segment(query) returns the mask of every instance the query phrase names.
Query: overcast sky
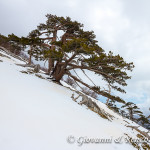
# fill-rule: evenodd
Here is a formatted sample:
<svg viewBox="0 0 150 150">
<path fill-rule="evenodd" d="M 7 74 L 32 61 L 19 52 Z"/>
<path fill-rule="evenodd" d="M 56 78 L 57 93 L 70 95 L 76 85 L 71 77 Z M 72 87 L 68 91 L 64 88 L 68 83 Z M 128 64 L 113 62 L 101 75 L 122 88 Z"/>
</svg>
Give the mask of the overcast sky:
<svg viewBox="0 0 150 150">
<path fill-rule="evenodd" d="M 120 54 L 123 58 L 129 62 L 133 61 L 135 65 L 135 68 L 132 74 L 132 79 L 128 83 L 128 87 L 126 88 L 127 94 L 123 96 L 127 101 L 132 101 L 138 104 L 142 107 L 144 111 L 148 113 L 148 107 L 150 107 L 150 10 L 149 8 L 150 4 L 150 0 L 52 0 L 40 0 L 42 1 L 34 0 L 0 0 L 0 33 L 5 35 L 13 33 L 19 36 L 26 36 L 31 30 L 35 29 L 38 24 L 44 22 L 46 18 L 45 17 L 46 13 L 55 14 L 61 16 L 70 16 L 74 20 L 76 20 L 84 24 L 86 30 L 93 30 L 95 33 L 99 42 L 100 46 L 107 51 L 112 50 L 116 54 Z"/>
</svg>

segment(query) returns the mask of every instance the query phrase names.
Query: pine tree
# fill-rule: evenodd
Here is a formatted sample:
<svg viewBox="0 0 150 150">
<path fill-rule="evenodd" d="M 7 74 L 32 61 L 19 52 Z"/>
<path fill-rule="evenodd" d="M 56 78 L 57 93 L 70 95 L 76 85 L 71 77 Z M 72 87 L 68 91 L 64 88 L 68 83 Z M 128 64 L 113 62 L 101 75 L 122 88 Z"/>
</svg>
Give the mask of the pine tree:
<svg viewBox="0 0 150 150">
<path fill-rule="evenodd" d="M 66 18 L 62 17 L 59 17 L 55 15 L 47 14 L 46 16 L 47 20 L 45 24 L 43 23 L 42 23 L 38 26 L 37 27 L 37 34 L 42 41 L 44 42 L 42 51 L 44 55 L 44 59 L 47 59 L 48 61 L 48 74 L 53 71 L 55 63 L 55 59 L 57 59 L 60 55 L 61 57 L 61 53 L 56 50 L 56 47 L 55 42 L 57 41 L 58 37 L 58 32 L 61 31 L 63 32 L 63 34 L 61 38 L 62 43 L 65 43 L 67 39 L 69 39 L 75 36 L 75 32 L 79 30 L 80 27 L 82 27 L 82 24 L 81 24 L 76 21 L 71 21 L 71 18 L 67 17 Z M 37 51 L 40 49 L 36 49 L 36 53 L 38 54 L 42 52 Z"/>
<path fill-rule="evenodd" d="M 16 55 L 20 54 L 21 50 L 22 50 L 22 46 L 19 42 L 19 37 L 13 34 L 9 34 L 11 35 L 8 35 L 8 37 L 1 35 L 0 36 L 0 44 L 3 48 L 4 47 L 13 53 L 18 54 Z"/>
<path fill-rule="evenodd" d="M 127 102 L 126 104 L 122 106 L 122 108 L 126 108 L 128 110 L 130 118 L 130 120 L 133 120 L 134 122 L 134 117 L 135 113 L 137 115 L 143 114 L 142 113 L 136 105 L 137 104 L 135 104 L 132 102 Z"/>
<path fill-rule="evenodd" d="M 113 100 L 109 100 L 107 104 L 107 106 L 113 110 L 118 113 L 120 113 L 120 110 L 115 103 L 115 101 Z"/>
<path fill-rule="evenodd" d="M 78 21 L 72 21 L 70 17 L 63 18 L 65 17 L 57 17 L 56 15 L 46 14 L 47 19 L 46 23 L 40 24 L 34 32 L 37 38 L 41 41 L 42 45 L 35 45 L 33 53 L 34 57 L 45 60 L 48 60 L 49 64 L 48 71 L 52 79 L 59 83 L 65 74 L 66 75 L 73 79 L 76 83 L 81 84 L 86 87 L 98 94 L 99 94 L 113 100 L 120 102 L 125 103 L 125 101 L 119 97 L 115 96 L 110 93 L 106 91 L 101 89 L 101 87 L 95 84 L 88 76 L 86 71 L 94 72 L 97 75 L 102 77 L 110 87 L 112 89 L 125 93 L 125 91 L 122 87 L 127 85 L 126 80 L 132 78 L 127 75 L 127 71 L 131 71 L 134 67 L 133 63 L 129 63 L 125 62 L 123 58 L 119 55 L 115 55 L 110 51 L 107 55 L 105 52 L 98 44 L 95 38 L 96 37 L 93 31 L 84 31 L 83 24 L 76 22 Z M 78 69 L 80 69 L 88 79 L 92 82 L 92 86 L 81 80 L 77 74 L 77 72 L 75 76 L 72 72 Z"/>
<path fill-rule="evenodd" d="M 138 123 L 139 123 L 143 126 L 145 126 L 145 124 L 150 124 L 150 123 L 147 117 L 146 117 L 142 114 L 138 115 L 141 116 L 137 119 Z"/>
</svg>

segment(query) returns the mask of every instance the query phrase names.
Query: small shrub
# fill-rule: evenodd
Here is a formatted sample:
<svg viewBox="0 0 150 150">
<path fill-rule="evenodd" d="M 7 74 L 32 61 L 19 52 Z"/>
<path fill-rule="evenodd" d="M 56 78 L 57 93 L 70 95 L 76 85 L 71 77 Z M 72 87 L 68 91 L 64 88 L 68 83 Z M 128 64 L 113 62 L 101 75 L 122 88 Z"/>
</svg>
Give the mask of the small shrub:
<svg viewBox="0 0 150 150">
<path fill-rule="evenodd" d="M 74 88 L 76 88 L 76 84 L 74 80 L 68 77 L 65 81 L 66 83 Z"/>
</svg>

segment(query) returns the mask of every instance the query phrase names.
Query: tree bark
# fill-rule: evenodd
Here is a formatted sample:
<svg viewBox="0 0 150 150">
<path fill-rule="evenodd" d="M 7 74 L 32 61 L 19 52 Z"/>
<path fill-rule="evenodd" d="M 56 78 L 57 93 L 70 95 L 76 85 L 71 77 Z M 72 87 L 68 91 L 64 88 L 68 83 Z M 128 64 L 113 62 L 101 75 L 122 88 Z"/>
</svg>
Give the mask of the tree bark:
<svg viewBox="0 0 150 150">
<path fill-rule="evenodd" d="M 48 67 L 48 72 L 49 76 L 54 67 L 54 62 L 52 58 L 51 59 L 51 55 L 49 58 Z M 55 42 L 57 37 L 57 31 L 56 29 L 53 33 L 52 42 Z M 51 49 L 52 51 L 55 47 L 53 44 L 51 47 Z"/>
<path fill-rule="evenodd" d="M 144 136 L 148 138 L 150 141 L 150 137 L 148 133 L 149 133 L 149 131 L 147 132 L 139 130 L 139 129 L 137 128 L 141 126 L 126 126 L 131 128 L 134 129 L 140 133 Z"/>
<path fill-rule="evenodd" d="M 109 94 L 111 94 L 111 88 L 109 84 L 108 86 L 109 90 L 108 91 Z M 108 98 L 107 97 L 106 104 L 107 106 L 108 104 L 110 99 Z"/>
<path fill-rule="evenodd" d="M 133 122 L 133 110 L 130 110 L 129 112 L 130 118 Z"/>
<path fill-rule="evenodd" d="M 55 80 L 55 81 L 59 83 L 61 79 L 65 73 L 65 67 L 59 64 L 61 62 L 57 62 L 57 63 L 53 71 L 52 75 Z"/>
<path fill-rule="evenodd" d="M 99 94 L 105 97 L 116 100 L 117 101 L 120 102 L 125 103 L 121 98 L 120 100 L 120 98 L 115 96 L 111 95 L 110 94 L 103 91 L 97 91 L 93 89 L 94 88 L 80 80 L 76 77 L 71 74 L 70 72 L 66 72 L 66 74 L 76 81 L 80 83 L 86 87 L 87 87 L 98 94 Z M 119 98 L 119 100 L 119 101 L 118 100 L 118 98 Z"/>
<path fill-rule="evenodd" d="M 71 59 L 74 59 L 77 54 L 75 52 L 68 60 L 67 59 L 63 65 L 62 66 L 62 61 L 58 61 L 57 64 L 56 64 L 54 69 L 52 75 L 56 82 L 59 82 L 66 72 L 66 68 L 69 62 L 73 60 Z"/>
<path fill-rule="evenodd" d="M 32 55 L 32 51 L 33 49 L 31 45 L 30 47 L 29 56 L 28 65 L 31 65 Z"/>
<path fill-rule="evenodd" d="M 54 66 L 54 62 L 51 57 L 49 57 L 48 62 L 48 74 L 50 75 L 51 72 Z"/>
</svg>

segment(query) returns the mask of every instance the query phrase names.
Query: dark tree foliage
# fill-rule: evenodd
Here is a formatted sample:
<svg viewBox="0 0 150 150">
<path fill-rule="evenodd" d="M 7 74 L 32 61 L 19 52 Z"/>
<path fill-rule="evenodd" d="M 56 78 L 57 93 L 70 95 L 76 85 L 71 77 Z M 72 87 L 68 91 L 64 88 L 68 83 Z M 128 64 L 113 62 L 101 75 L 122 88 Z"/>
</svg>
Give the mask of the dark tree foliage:
<svg viewBox="0 0 150 150">
<path fill-rule="evenodd" d="M 113 110 L 118 113 L 120 113 L 120 110 L 115 103 L 115 101 L 114 100 L 110 100 L 107 105 L 107 106 Z"/>
<path fill-rule="evenodd" d="M 128 110 L 129 114 L 131 120 L 134 120 L 134 115 L 136 114 L 137 115 L 141 115 L 142 113 L 136 105 L 137 104 L 135 104 L 131 102 L 127 102 L 126 104 L 122 106 L 122 108 L 126 108 Z"/>
<path fill-rule="evenodd" d="M 22 45 L 19 44 L 21 43 L 17 43 L 19 42 L 14 41 L 12 37 L 20 39 L 18 37 L 13 34 L 12 35 L 8 35 L 8 37 L 5 36 L 0 34 L 0 46 L 1 46 L 7 49 L 13 53 L 17 54 L 18 55 L 19 55 L 22 49 Z"/>
<path fill-rule="evenodd" d="M 142 124 L 140 125 L 144 126 L 148 124 L 150 124 L 150 123 L 147 117 L 146 117 L 142 114 L 138 115 L 140 116 L 137 120 L 139 124 Z"/>
<path fill-rule="evenodd" d="M 5 36 L 0 34 L 0 44 L 1 46 L 8 42 L 8 38 Z"/>
<path fill-rule="evenodd" d="M 28 50 L 29 58 L 28 64 L 30 65 L 31 63 L 31 59 L 33 55 L 33 51 L 35 47 L 43 45 L 42 44 L 42 42 L 37 35 L 35 30 L 34 30 L 32 31 L 31 31 L 27 37 L 21 37 L 21 38 L 13 34 L 9 35 L 8 36 L 8 40 L 11 44 L 12 43 L 16 45 L 19 45 L 24 48 L 28 46 L 30 47 L 30 50 Z M 35 57 L 37 56 L 36 54 Z"/>
</svg>

